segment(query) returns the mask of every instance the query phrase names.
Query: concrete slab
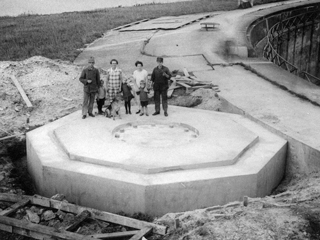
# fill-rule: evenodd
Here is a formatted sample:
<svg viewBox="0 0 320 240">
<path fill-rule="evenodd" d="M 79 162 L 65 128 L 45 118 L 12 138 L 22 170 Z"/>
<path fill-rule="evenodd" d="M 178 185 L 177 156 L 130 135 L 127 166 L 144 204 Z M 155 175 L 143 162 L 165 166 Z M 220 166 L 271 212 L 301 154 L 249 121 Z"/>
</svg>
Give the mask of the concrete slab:
<svg viewBox="0 0 320 240">
<path fill-rule="evenodd" d="M 165 30 L 170 30 L 177 29 L 194 22 L 210 17 L 211 15 L 207 13 L 203 13 L 205 14 L 188 15 L 176 16 L 168 16 L 162 17 L 145 22 L 135 25 L 121 29 L 120 31 L 137 31 L 156 30 L 160 29 Z"/>
<path fill-rule="evenodd" d="M 174 122 L 168 121 L 157 121 L 153 118 L 148 118 L 143 121 L 133 115 L 126 117 L 126 124 L 121 124 L 117 121 L 107 121 L 103 118 L 97 118 L 94 125 L 89 125 L 84 121 L 64 125 L 52 131 L 59 143 L 67 153 L 70 159 L 80 161 L 125 169 L 131 171 L 145 173 L 156 173 L 175 170 L 194 169 L 207 167 L 224 166 L 234 164 L 238 161 L 239 157 L 258 142 L 258 136 L 254 133 L 229 119 L 223 121 L 208 121 L 209 117 L 207 113 L 201 113 L 201 118 L 195 118 L 193 113 L 182 112 L 173 110 Z M 90 151 L 98 145 L 104 151 Z M 101 134 L 102 129 L 107 134 Z M 188 118 L 187 122 L 184 118 Z"/>
<path fill-rule="evenodd" d="M 169 212 L 178 212 L 240 200 L 244 195 L 255 197 L 268 195 L 279 183 L 284 175 L 286 150 L 286 141 L 253 122 L 239 115 L 170 106 L 169 117 L 159 116 L 142 117 L 135 115 L 124 115 L 121 120 L 114 120 L 100 116 L 81 120 L 81 112 L 77 112 L 27 133 L 27 145 L 28 167 L 40 194 L 48 197 L 58 193 L 64 193 L 71 202 L 112 212 L 124 211 L 129 213 L 140 212 L 156 216 Z M 222 160 L 229 161 L 227 166 Z"/>
<path fill-rule="evenodd" d="M 219 85 L 220 92 L 219 94 L 224 103 L 221 111 L 226 111 L 245 115 L 254 121 L 285 138 L 290 142 L 289 154 L 288 158 L 290 162 L 290 172 L 307 172 L 320 167 L 320 147 L 319 143 L 320 135 L 320 126 L 318 122 L 320 115 L 319 107 L 290 93 L 267 81 L 240 66 L 226 67 L 215 66 L 215 71 L 199 72 L 194 73 L 198 78 L 211 79 L 213 83 Z M 286 76 L 282 79 L 282 70 L 274 68 L 266 68 L 265 72 L 266 76 L 278 76 L 278 82 L 286 82 Z M 301 85 L 301 82 L 295 82 L 294 76 L 292 76 L 292 87 Z M 298 90 L 300 91 L 307 91 L 307 86 Z M 315 89 L 308 94 L 318 91 Z M 303 82 L 304 85 L 308 82 Z"/>
</svg>

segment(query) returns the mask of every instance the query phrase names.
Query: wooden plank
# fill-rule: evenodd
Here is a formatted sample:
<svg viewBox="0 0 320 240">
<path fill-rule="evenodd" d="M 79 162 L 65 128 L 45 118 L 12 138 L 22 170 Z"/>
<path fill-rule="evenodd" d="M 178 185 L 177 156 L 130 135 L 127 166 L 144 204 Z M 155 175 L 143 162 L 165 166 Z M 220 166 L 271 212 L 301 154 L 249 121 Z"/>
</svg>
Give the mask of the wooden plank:
<svg viewBox="0 0 320 240">
<path fill-rule="evenodd" d="M 212 85 L 198 85 L 200 86 L 195 86 L 189 87 L 192 89 L 206 88 L 212 88 Z"/>
<path fill-rule="evenodd" d="M 82 212 L 76 216 L 74 221 L 71 225 L 67 226 L 64 230 L 69 231 L 73 231 L 85 220 L 90 217 L 91 214 L 90 213 L 88 210 L 86 210 Z"/>
<path fill-rule="evenodd" d="M 93 238 L 75 233 L 70 232 L 62 230 L 58 230 L 54 228 L 49 227 L 22 221 L 4 216 L 0 216 L 0 224 L 1 224 L 14 227 L 13 228 L 13 233 L 17 233 L 26 236 L 31 236 L 37 239 L 44 239 L 44 237 L 54 237 L 62 239 L 71 240 L 92 240 L 97 238 Z"/>
<path fill-rule="evenodd" d="M 4 210 L 0 212 L 0 216 L 7 216 L 13 212 L 14 212 L 18 209 L 28 204 L 30 201 L 29 199 L 25 199 L 23 200 L 22 200 L 16 203 Z"/>
<path fill-rule="evenodd" d="M 45 207 L 51 207 L 51 204 L 50 199 L 42 197 L 43 196 L 38 195 L 34 195 L 32 198 L 32 203 L 36 205 L 39 205 Z"/>
<path fill-rule="evenodd" d="M 167 227 L 151 223 L 130 218 L 107 212 L 101 211 L 94 209 L 80 206 L 65 202 L 50 199 L 50 207 L 64 211 L 69 212 L 76 214 L 78 214 L 85 210 L 88 210 L 91 214 L 92 218 L 117 224 L 124 226 L 130 227 L 136 229 L 141 229 L 145 227 L 149 227 L 153 228 L 153 232 L 160 235 L 165 235 L 167 231 Z M 39 198 L 38 195 L 37 197 L 31 197 L 31 202 L 33 202 L 35 198 Z M 46 199 L 48 198 L 41 197 L 41 198 Z"/>
<path fill-rule="evenodd" d="M 0 193 L 0 201 L 15 202 L 22 201 L 20 200 L 26 199 L 30 199 L 30 196 L 20 195 L 12 194 L 4 193 Z"/>
<path fill-rule="evenodd" d="M 10 77 L 14 83 L 23 99 L 25 102 L 28 108 L 29 108 L 33 107 L 25 92 L 21 86 L 19 82 L 15 76 L 11 75 L 10 76 Z"/>
<path fill-rule="evenodd" d="M 7 137 L 0 138 L 0 142 L 1 141 L 5 140 L 10 139 L 18 136 L 16 135 L 13 135 L 9 136 L 5 136 Z"/>
<path fill-rule="evenodd" d="M 186 77 L 190 77 L 189 72 L 188 72 L 186 67 L 184 67 L 183 70 L 184 74 Z"/>
<path fill-rule="evenodd" d="M 186 88 L 190 88 L 191 86 L 186 84 L 182 82 L 177 82 L 177 84 L 178 84 L 185 87 Z"/>
<path fill-rule="evenodd" d="M 152 232 L 152 228 L 144 228 L 142 229 L 135 235 L 128 240 L 141 240 L 141 238 L 148 234 Z"/>
<path fill-rule="evenodd" d="M 190 89 L 191 86 L 188 85 L 182 82 L 178 82 L 176 83 L 186 88 L 186 92 L 188 93 Z"/>
<path fill-rule="evenodd" d="M 13 227 L 9 225 L 1 224 L 0 222 L 0 230 L 5 231 L 11 233 L 13 232 Z"/>
<path fill-rule="evenodd" d="M 98 234 L 90 235 L 90 237 L 92 237 L 100 239 L 113 239 L 126 237 L 130 237 L 138 233 L 139 232 L 137 229 L 136 231 L 132 231 L 120 232 L 112 233 Z"/>
</svg>

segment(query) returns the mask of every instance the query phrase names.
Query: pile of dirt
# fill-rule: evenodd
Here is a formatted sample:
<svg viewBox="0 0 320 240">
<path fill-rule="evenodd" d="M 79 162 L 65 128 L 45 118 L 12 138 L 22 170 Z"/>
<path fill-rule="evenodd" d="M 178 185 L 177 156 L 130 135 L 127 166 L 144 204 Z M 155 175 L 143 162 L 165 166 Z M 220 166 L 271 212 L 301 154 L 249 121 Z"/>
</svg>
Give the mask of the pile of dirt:
<svg viewBox="0 0 320 240">
<path fill-rule="evenodd" d="M 57 60 L 52 60 L 42 57 L 36 56 L 21 62 L 0 62 L 0 112 L 1 122 L 0 136 L 9 135 L 15 135 L 19 136 L 29 129 L 37 126 L 42 125 L 76 110 L 80 107 L 82 95 L 82 85 L 78 80 L 80 74 L 82 69 L 74 64 L 68 62 Z M 29 110 L 13 82 L 11 76 L 15 76 L 21 85 L 33 106 Z"/>
<path fill-rule="evenodd" d="M 216 206 L 198 210 L 180 213 L 174 213 L 166 214 L 155 222 L 169 225 L 169 234 L 163 239 L 170 240 L 189 240 L 222 239 L 226 240 L 237 239 L 288 239 L 292 240 L 297 239 L 320 239 L 320 184 L 319 173 L 312 173 L 312 176 L 300 180 L 299 184 L 291 187 L 285 192 L 275 195 L 263 198 L 250 198 L 247 206 L 242 202 L 238 202 L 230 203 L 224 206 Z"/>
</svg>

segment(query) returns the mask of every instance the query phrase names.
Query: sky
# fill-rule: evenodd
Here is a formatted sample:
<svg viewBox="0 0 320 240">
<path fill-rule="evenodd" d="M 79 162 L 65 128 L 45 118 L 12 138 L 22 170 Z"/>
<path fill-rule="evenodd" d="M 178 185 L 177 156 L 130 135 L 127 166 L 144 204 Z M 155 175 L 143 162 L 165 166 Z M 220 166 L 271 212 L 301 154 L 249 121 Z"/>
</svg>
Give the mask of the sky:
<svg viewBox="0 0 320 240">
<path fill-rule="evenodd" d="M 15 16 L 23 14 L 49 14 L 66 12 L 79 11 L 95 10 L 95 9 L 111 7 L 126 6 L 132 6 L 138 4 L 153 3 L 151 2 L 160 3 L 158 2 L 164 3 L 171 2 L 186 1 L 184 0 L 0 0 L 0 16 Z"/>
</svg>

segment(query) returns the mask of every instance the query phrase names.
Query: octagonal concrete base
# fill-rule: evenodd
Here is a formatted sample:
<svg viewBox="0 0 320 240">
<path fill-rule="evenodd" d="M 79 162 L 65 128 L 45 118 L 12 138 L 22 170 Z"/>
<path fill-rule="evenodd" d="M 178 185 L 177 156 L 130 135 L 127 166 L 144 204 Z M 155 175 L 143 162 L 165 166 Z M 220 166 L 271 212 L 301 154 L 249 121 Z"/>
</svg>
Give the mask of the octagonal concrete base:
<svg viewBox="0 0 320 240">
<path fill-rule="evenodd" d="M 100 116 L 93 118 L 81 119 L 81 113 L 77 112 L 32 131 L 27 134 L 27 154 L 29 171 L 33 177 L 40 194 L 50 197 L 57 193 L 64 193 L 69 200 L 78 204 L 112 212 L 123 211 L 129 213 L 140 212 L 157 216 L 170 212 L 178 212 L 216 205 L 242 199 L 243 196 L 260 197 L 270 194 L 282 179 L 285 167 L 286 141 L 247 119 L 238 115 L 170 106 L 169 117 L 161 115 L 154 116 L 122 115 L 122 119 L 114 120 Z"/>
</svg>

